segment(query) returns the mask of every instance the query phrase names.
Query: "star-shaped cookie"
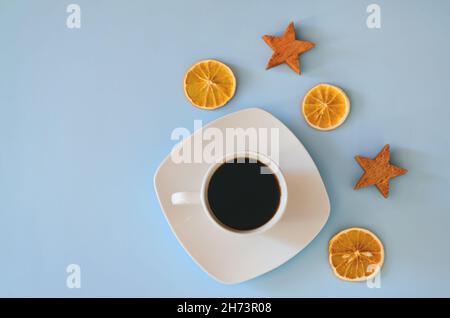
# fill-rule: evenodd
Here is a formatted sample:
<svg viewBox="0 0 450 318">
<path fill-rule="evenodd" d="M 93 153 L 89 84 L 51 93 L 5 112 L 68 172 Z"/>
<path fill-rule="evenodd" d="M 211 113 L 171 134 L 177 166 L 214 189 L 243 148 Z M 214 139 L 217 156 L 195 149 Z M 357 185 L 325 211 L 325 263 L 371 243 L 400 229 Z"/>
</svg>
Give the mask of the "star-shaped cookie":
<svg viewBox="0 0 450 318">
<path fill-rule="evenodd" d="M 407 173 L 407 170 L 390 164 L 390 147 L 388 143 L 383 148 L 379 154 L 373 159 L 360 156 L 356 156 L 355 159 L 364 170 L 365 172 L 356 185 L 354 189 L 359 189 L 368 186 L 375 185 L 384 197 L 387 198 L 389 194 L 389 180 L 396 177 Z"/>
<path fill-rule="evenodd" d="M 268 35 L 263 35 L 263 40 L 271 47 L 274 52 L 267 65 L 266 70 L 279 65 L 285 63 L 293 70 L 297 73 L 301 75 L 301 70 L 300 66 L 299 55 L 309 50 L 316 46 L 312 42 L 296 40 L 295 29 L 292 21 L 287 28 L 284 34 L 280 37 Z"/>
</svg>

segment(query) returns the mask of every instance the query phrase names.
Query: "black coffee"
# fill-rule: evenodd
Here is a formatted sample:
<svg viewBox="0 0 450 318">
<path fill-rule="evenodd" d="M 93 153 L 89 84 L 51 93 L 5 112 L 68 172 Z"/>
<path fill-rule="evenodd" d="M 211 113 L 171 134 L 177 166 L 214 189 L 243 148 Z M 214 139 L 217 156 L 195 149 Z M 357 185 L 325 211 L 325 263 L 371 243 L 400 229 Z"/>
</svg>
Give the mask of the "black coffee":
<svg viewBox="0 0 450 318">
<path fill-rule="evenodd" d="M 219 222 L 226 226 L 236 230 L 243 231 L 255 229 L 267 223 L 274 215 L 279 207 L 281 191 L 278 181 L 276 177 L 266 165 L 258 161 L 240 158 L 241 163 L 236 160 L 225 163 L 215 171 L 210 180 L 207 192 L 209 206 L 213 214 Z"/>
</svg>

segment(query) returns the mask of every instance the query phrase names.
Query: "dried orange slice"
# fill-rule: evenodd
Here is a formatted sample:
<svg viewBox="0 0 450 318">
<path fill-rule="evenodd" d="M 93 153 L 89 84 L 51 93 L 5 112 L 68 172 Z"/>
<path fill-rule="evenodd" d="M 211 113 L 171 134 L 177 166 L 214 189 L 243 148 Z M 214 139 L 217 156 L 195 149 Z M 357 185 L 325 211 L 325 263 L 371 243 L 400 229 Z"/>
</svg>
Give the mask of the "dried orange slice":
<svg viewBox="0 0 450 318">
<path fill-rule="evenodd" d="M 335 235 L 329 242 L 329 262 L 336 276 L 347 281 L 361 281 L 366 280 L 376 275 L 379 271 L 384 261 L 384 248 L 380 240 L 371 232 L 365 229 L 359 228 L 349 228 Z"/>
<path fill-rule="evenodd" d="M 204 109 L 212 110 L 223 106 L 234 96 L 236 85 L 236 80 L 232 71 L 227 65 L 215 60 L 204 60 L 195 64 L 186 72 L 184 80 L 184 91 L 189 101 L 195 106 Z"/>
<path fill-rule="evenodd" d="M 347 96 L 343 90 L 335 86 L 327 84 L 319 84 L 308 91 L 303 100 L 302 105 L 302 112 L 304 117 L 308 124 L 317 129 L 322 130 L 331 130 L 337 128 L 344 122 L 348 115 L 350 110 L 350 102 Z"/>
</svg>

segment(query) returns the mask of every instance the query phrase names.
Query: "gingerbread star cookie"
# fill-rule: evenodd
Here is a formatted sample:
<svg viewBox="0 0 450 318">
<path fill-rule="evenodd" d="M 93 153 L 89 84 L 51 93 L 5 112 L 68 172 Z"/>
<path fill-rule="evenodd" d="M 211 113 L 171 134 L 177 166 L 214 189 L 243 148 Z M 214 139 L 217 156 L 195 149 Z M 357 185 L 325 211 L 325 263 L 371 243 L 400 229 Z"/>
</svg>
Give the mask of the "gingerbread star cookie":
<svg viewBox="0 0 450 318">
<path fill-rule="evenodd" d="M 355 187 L 356 190 L 368 186 L 375 185 L 383 196 L 387 198 L 389 194 L 389 180 L 396 177 L 407 173 L 407 170 L 390 164 L 390 147 L 388 143 L 383 148 L 379 154 L 373 159 L 360 156 L 356 156 L 355 159 L 364 170 L 365 172 L 357 183 Z"/>
<path fill-rule="evenodd" d="M 294 24 L 292 21 L 287 28 L 284 34 L 280 37 L 269 35 L 264 35 L 263 39 L 272 49 L 274 51 L 272 56 L 267 65 L 266 70 L 279 65 L 285 63 L 293 70 L 297 73 L 301 74 L 299 55 L 315 47 L 314 43 L 306 41 L 301 41 L 296 39 Z"/>
</svg>

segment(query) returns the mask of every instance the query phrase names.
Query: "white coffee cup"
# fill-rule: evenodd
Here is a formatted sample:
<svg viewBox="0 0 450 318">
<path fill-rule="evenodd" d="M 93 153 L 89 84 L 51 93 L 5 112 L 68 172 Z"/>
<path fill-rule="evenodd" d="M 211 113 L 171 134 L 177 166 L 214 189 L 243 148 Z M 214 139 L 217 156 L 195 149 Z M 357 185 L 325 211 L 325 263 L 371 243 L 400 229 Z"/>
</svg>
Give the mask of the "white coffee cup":
<svg viewBox="0 0 450 318">
<path fill-rule="evenodd" d="M 204 211 L 212 223 L 225 231 L 231 233 L 243 235 L 263 233 L 273 227 L 282 217 L 285 211 L 287 202 L 288 194 L 286 182 L 284 176 L 276 163 L 266 156 L 255 152 L 242 152 L 230 154 L 212 164 L 203 177 L 200 192 L 177 192 L 172 194 L 171 199 L 173 205 L 188 205 L 197 204 L 202 206 Z M 210 179 L 217 169 L 225 163 L 235 159 L 248 158 L 252 160 L 258 161 L 266 165 L 269 171 L 263 173 L 271 173 L 275 175 L 278 181 L 280 189 L 280 202 L 277 210 L 270 220 L 258 228 L 243 231 L 231 228 L 221 223 L 210 209 L 207 196 L 209 183 Z"/>
</svg>

